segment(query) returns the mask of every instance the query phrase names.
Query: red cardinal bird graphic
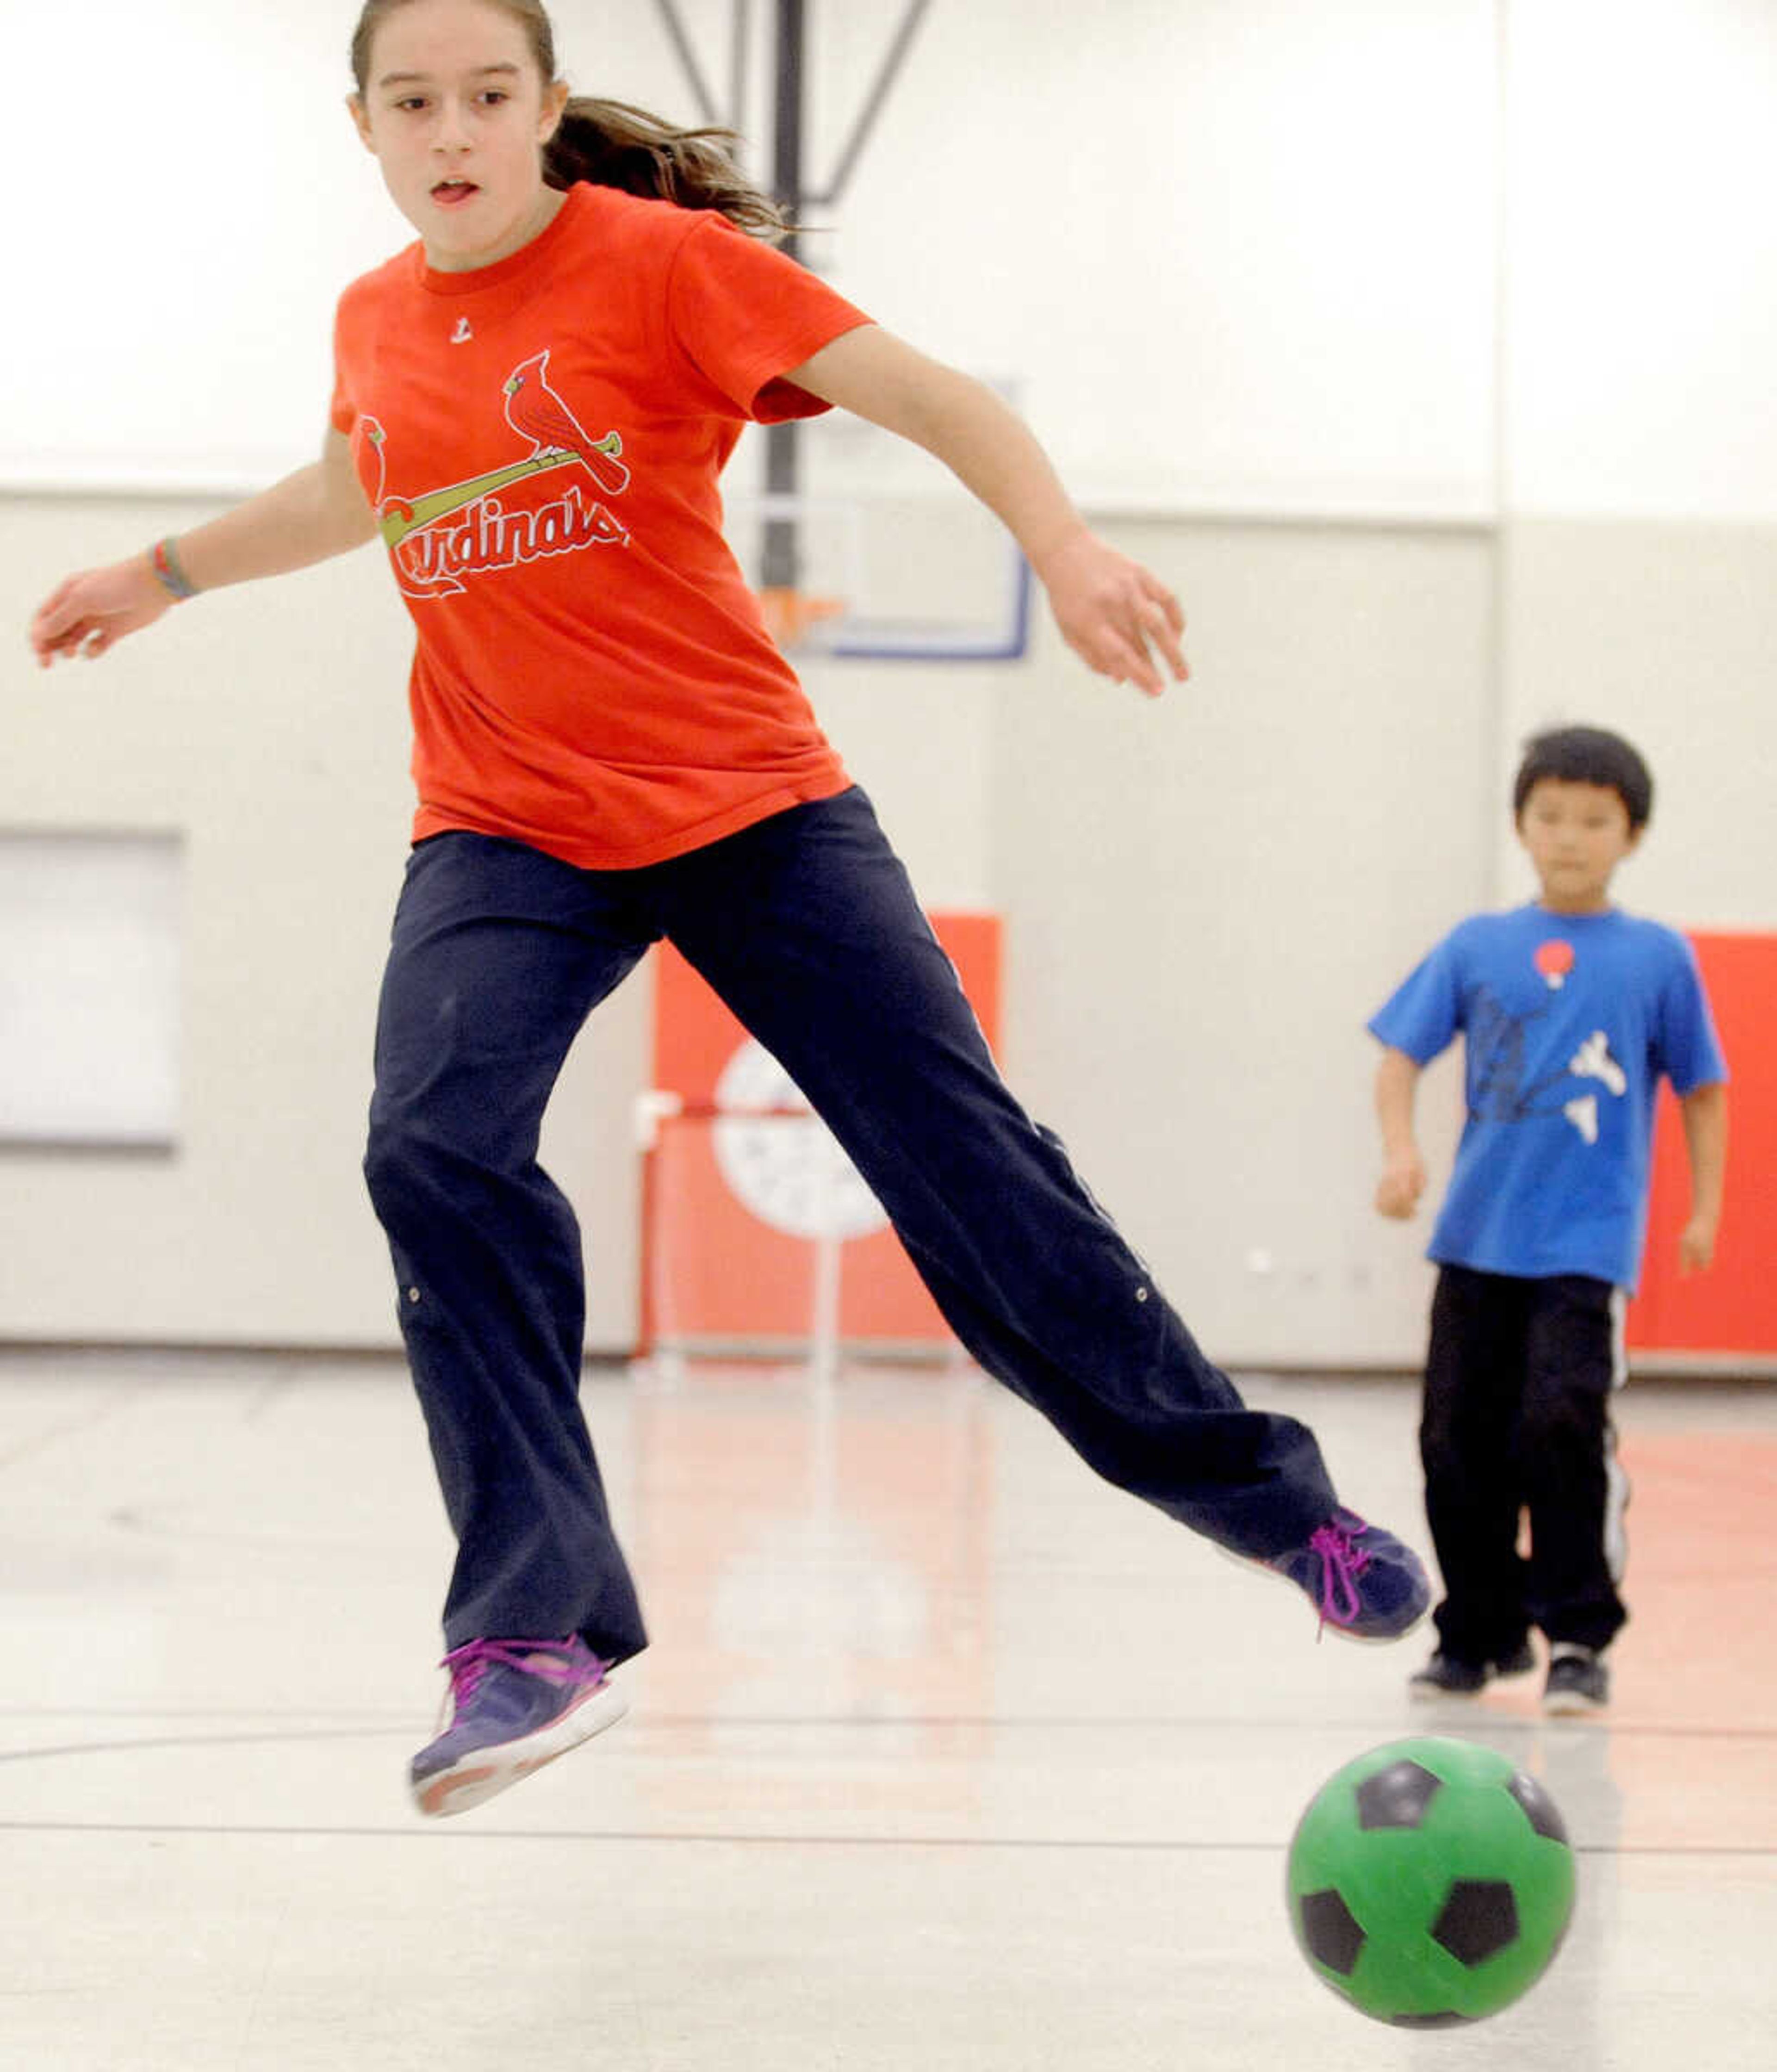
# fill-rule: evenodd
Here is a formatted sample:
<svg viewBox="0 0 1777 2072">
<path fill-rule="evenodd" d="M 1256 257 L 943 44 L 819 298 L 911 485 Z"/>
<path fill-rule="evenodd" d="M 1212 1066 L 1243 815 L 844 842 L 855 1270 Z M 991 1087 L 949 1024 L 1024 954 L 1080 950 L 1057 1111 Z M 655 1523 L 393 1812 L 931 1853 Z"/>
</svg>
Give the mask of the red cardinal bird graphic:
<svg viewBox="0 0 1777 2072">
<path fill-rule="evenodd" d="M 619 494 L 627 485 L 630 471 L 615 458 L 622 450 L 621 436 L 613 430 L 602 441 L 593 442 L 545 376 L 550 352 L 547 349 L 519 365 L 504 384 L 506 419 L 516 433 L 533 443 L 533 458 L 553 452 L 573 452 L 607 494 Z"/>
</svg>

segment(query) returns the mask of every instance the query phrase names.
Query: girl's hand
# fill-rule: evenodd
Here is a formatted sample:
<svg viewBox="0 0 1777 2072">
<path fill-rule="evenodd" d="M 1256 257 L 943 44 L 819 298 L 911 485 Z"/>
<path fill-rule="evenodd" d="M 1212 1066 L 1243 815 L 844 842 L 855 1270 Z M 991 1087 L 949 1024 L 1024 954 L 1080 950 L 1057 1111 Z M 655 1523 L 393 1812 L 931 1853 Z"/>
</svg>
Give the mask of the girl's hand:
<svg viewBox="0 0 1777 2072">
<path fill-rule="evenodd" d="M 1426 1174 L 1417 1149 L 1392 1155 L 1388 1160 L 1375 1193 L 1375 1207 L 1382 1215 L 1395 1219 L 1407 1220 L 1414 1214 L 1426 1184 Z"/>
<path fill-rule="evenodd" d="M 155 576 L 146 557 L 139 555 L 104 568 L 80 573 L 63 581 L 39 608 L 31 623 L 29 638 L 40 667 L 47 668 L 58 658 L 97 657 L 107 652 L 119 639 L 158 620 L 175 601 Z"/>
<path fill-rule="evenodd" d="M 1149 696 L 1158 696 L 1164 688 L 1162 662 L 1180 682 L 1189 676 L 1180 643 L 1186 619 L 1176 596 L 1151 572 L 1082 528 L 1032 564 L 1047 591 L 1057 624 L 1069 645 L 1092 669 L 1119 682 L 1132 682 Z"/>
</svg>

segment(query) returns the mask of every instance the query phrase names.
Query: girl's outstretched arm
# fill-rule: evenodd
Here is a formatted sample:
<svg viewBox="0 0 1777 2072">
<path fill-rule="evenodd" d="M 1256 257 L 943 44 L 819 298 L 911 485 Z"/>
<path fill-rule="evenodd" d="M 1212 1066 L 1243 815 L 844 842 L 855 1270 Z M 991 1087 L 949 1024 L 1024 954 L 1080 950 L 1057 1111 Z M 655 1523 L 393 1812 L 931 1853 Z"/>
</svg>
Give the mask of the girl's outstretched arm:
<svg viewBox="0 0 1777 2072">
<path fill-rule="evenodd" d="M 785 377 L 799 387 L 919 444 L 942 460 L 1010 529 L 1048 593 L 1057 623 L 1067 642 L 1095 671 L 1157 696 L 1163 688 L 1162 664 L 1179 681 L 1188 675 L 1180 644 L 1185 618 L 1176 597 L 1158 578 L 1092 533 L 1072 503 L 1040 445 L 1022 419 L 985 384 L 923 355 L 879 327 L 867 324 L 844 334 Z"/>
<path fill-rule="evenodd" d="M 179 539 L 176 565 L 198 591 L 291 571 L 362 545 L 375 535 L 377 525 L 357 479 L 347 438 L 330 428 L 322 458 Z M 120 639 L 157 621 L 176 600 L 155 570 L 150 549 L 118 563 L 72 575 L 58 586 L 35 615 L 28 637 L 41 667 L 60 657 L 102 656 Z"/>
</svg>

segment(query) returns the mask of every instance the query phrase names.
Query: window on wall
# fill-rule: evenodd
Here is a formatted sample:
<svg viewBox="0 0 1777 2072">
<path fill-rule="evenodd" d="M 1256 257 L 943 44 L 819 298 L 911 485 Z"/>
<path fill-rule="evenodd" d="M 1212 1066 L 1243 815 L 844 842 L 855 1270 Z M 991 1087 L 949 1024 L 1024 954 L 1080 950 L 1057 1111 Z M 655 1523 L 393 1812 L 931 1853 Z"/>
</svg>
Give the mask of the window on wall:
<svg viewBox="0 0 1777 2072">
<path fill-rule="evenodd" d="M 172 1148 L 179 1124 L 179 1011 L 183 853 L 177 835 L 0 831 L 0 1145 L 121 1149 Z"/>
</svg>

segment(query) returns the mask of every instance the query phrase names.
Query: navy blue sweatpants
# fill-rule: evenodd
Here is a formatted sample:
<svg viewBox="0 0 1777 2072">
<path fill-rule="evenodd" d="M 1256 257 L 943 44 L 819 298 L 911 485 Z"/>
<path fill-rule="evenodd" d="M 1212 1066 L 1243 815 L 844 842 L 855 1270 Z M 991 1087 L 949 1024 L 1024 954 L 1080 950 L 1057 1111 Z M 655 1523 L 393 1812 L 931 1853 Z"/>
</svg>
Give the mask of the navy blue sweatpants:
<svg viewBox="0 0 1777 2072">
<path fill-rule="evenodd" d="M 1059 1140 L 1032 1122 L 1003 1084 L 974 1017 L 864 794 L 856 790 L 779 814 L 687 855 L 631 871 L 582 871 L 516 842 L 457 832 L 428 839 L 411 853 L 380 1002 L 366 1178 L 393 1249 L 402 1330 L 459 1553 L 444 1613 L 447 1646 L 478 1637 L 582 1635 L 598 1654 L 620 1661 L 646 1644 L 635 1587 L 615 1539 L 578 1397 L 584 1309 L 579 1233 L 570 1206 L 536 1161 L 542 1115 L 567 1051 L 588 1014 L 660 937 L 671 939 L 802 1090 L 874 1191 L 946 1318 L 973 1359 L 1047 1417 L 1098 1474 L 1232 1550 L 1261 1557 L 1303 1544 L 1336 1504 L 1317 1442 L 1298 1421 L 1247 1410 L 1077 1178 Z"/>
</svg>

